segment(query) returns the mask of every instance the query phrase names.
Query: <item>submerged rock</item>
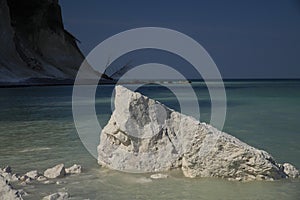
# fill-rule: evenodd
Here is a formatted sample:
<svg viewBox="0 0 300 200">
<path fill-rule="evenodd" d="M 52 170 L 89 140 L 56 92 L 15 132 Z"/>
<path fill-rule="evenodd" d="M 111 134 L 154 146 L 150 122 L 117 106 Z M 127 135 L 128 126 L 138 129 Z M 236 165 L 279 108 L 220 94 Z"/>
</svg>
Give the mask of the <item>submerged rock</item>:
<svg viewBox="0 0 300 200">
<path fill-rule="evenodd" d="M 168 178 L 168 175 L 159 173 L 157 174 L 152 174 L 150 177 L 150 178 L 155 179 L 163 179 Z"/>
<path fill-rule="evenodd" d="M 45 181 L 47 181 L 47 178 L 45 176 L 41 175 L 39 176 L 38 176 L 36 180 L 40 182 Z"/>
<path fill-rule="evenodd" d="M 142 178 L 138 178 L 136 181 L 136 183 L 142 183 L 140 184 L 148 183 L 152 182 L 152 179 L 151 178 L 143 177 Z"/>
<path fill-rule="evenodd" d="M 59 164 L 55 166 L 46 170 L 45 169 L 44 176 L 47 178 L 53 179 L 54 178 L 61 178 L 65 176 L 66 174 L 66 173 L 65 169 L 64 164 Z"/>
<path fill-rule="evenodd" d="M 129 90 L 121 86 L 116 86 L 115 109 L 108 123 L 102 131 L 100 141 L 98 148 L 98 163 L 103 166 L 117 170 L 132 172 L 160 172 L 173 169 L 180 168 L 186 177 L 219 177 L 226 178 L 230 180 L 271 180 L 292 177 L 299 172 L 294 168 L 290 167 L 283 167 L 274 160 L 272 156 L 268 153 L 250 146 L 236 138 L 226 133 L 220 131 L 210 125 L 198 121 L 192 117 L 184 115 L 171 109 L 160 103 L 138 93 Z"/>
<path fill-rule="evenodd" d="M 69 199 L 69 194 L 66 192 L 58 192 L 47 196 L 42 199 L 44 200 L 64 200 Z"/>
</svg>

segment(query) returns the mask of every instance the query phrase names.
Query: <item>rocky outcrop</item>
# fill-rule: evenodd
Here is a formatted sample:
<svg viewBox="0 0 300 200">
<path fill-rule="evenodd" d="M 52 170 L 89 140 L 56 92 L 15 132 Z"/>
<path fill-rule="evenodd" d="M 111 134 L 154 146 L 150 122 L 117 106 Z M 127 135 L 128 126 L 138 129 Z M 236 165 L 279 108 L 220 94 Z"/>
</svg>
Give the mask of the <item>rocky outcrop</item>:
<svg viewBox="0 0 300 200">
<path fill-rule="evenodd" d="M 8 166 L 2 169 L 0 167 L 0 199 L 11 200 L 22 200 L 22 194 L 24 194 L 26 193 L 20 190 L 17 190 L 12 187 L 10 183 L 16 181 L 20 180 L 18 179 L 16 174 L 12 174 L 12 172 L 11 167 Z"/>
<path fill-rule="evenodd" d="M 169 108 L 158 102 L 140 94 L 131 91 L 121 86 L 116 86 L 115 109 L 108 123 L 102 131 L 100 141 L 98 148 L 98 163 L 103 166 L 118 170 L 133 172 L 159 172 L 180 168 L 186 177 L 220 177 L 232 180 L 271 180 L 298 176 L 294 167 L 286 164 L 282 165 L 278 164 L 270 154 L 264 151 L 250 146 L 236 138 L 226 133 L 220 131 L 208 124 L 202 123 L 191 117 L 184 115 Z"/>
<path fill-rule="evenodd" d="M 32 83 L 39 84 L 49 84 L 53 82 L 62 83 L 70 83 L 74 79 L 81 64 L 84 58 L 76 43 L 76 38 L 64 29 L 61 13 L 61 9 L 57 0 L 0 0 L 0 7 L 0 84 L 28 84 Z M 99 75 L 90 67 L 86 68 L 87 77 L 91 76 L 94 77 Z"/>
<path fill-rule="evenodd" d="M 14 174 L 13 175 L 12 170 L 10 166 L 7 166 L 2 169 L 0 167 L 0 175 L 9 182 L 12 182 L 19 181 L 20 178 L 18 174 Z"/>
<path fill-rule="evenodd" d="M 18 190 L 13 189 L 11 185 L 9 184 L 8 180 L 6 180 L 1 174 L 0 176 L 0 199 L 11 200 L 20 200 L 22 199 L 21 195 L 20 195 Z"/>
</svg>

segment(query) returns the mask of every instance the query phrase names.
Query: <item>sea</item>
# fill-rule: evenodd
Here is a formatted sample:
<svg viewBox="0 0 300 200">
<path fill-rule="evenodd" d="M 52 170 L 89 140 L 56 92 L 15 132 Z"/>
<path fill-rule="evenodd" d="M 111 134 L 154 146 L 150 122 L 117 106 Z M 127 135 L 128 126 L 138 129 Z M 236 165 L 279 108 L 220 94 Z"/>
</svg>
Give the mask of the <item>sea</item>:
<svg viewBox="0 0 300 200">
<path fill-rule="evenodd" d="M 168 172 L 169 177 L 165 179 L 153 180 L 149 178 L 151 174 L 143 173 L 129 173 L 107 169 L 99 166 L 96 159 L 89 152 L 82 143 L 75 127 L 72 112 L 72 86 L 37 86 L 33 87 L 0 88 L 0 167 L 11 166 L 14 173 L 23 174 L 31 170 L 37 170 L 42 173 L 46 169 L 60 163 L 64 163 L 67 168 L 75 163 L 83 166 L 82 174 L 69 176 L 56 180 L 58 183 L 48 184 L 33 182 L 23 186 L 17 183 L 12 183 L 15 188 L 22 188 L 29 194 L 23 199 L 39 199 L 50 194 L 60 191 L 69 192 L 71 199 L 128 200 L 139 199 L 164 200 L 168 199 L 193 200 L 229 200 L 233 199 L 246 200 L 274 200 L 295 200 L 300 199 L 300 179 L 290 179 L 271 181 L 261 181 L 241 182 L 229 181 L 218 178 L 185 178 L 179 170 Z M 300 80 L 236 80 L 234 81 L 225 81 L 225 86 L 227 102 L 227 110 L 223 131 L 228 133 L 255 147 L 269 152 L 279 163 L 288 162 L 300 169 Z M 99 123 L 103 128 L 108 121 L 112 112 L 113 91 L 114 85 L 104 85 L 98 87 L 95 97 L 95 109 Z M 139 92 L 161 102 L 175 110 L 180 111 L 180 102 L 168 87 L 155 84 L 148 84 L 137 88 Z M 211 113 L 211 98 L 205 83 L 200 81 L 191 83 L 196 94 L 200 109 L 200 118 L 202 122 L 210 123 Z M 184 97 L 181 101 L 190 101 L 189 93 L 184 94 L 190 83 L 167 83 L 178 89 Z M 193 107 L 186 114 L 193 115 Z M 95 140 L 95 144 L 99 144 L 99 140 Z"/>
</svg>

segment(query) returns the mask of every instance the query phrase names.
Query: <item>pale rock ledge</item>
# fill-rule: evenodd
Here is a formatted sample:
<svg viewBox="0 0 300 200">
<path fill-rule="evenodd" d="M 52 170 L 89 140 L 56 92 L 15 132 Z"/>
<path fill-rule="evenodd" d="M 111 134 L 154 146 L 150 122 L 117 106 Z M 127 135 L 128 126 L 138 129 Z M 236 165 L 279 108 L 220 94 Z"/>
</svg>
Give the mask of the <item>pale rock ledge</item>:
<svg viewBox="0 0 300 200">
<path fill-rule="evenodd" d="M 112 169 L 130 172 L 161 172 L 173 169 L 181 169 L 186 177 L 219 177 L 231 180 L 238 180 L 242 181 L 253 180 L 272 180 L 284 178 L 295 178 L 299 177 L 299 173 L 297 169 L 289 164 L 278 164 L 269 153 L 250 146 L 236 138 L 226 133 L 220 131 L 210 125 L 198 121 L 192 117 L 184 115 L 169 108 L 164 105 L 137 92 L 133 92 L 122 86 L 116 86 L 115 105 L 115 109 L 108 123 L 102 131 L 98 148 L 98 164 Z"/>
</svg>

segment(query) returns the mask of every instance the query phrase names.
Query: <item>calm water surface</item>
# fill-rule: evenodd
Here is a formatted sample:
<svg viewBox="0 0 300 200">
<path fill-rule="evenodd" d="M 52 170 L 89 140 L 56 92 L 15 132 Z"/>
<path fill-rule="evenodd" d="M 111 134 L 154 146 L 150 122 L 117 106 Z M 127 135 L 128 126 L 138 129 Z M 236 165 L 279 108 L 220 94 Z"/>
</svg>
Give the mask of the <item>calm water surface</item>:
<svg viewBox="0 0 300 200">
<path fill-rule="evenodd" d="M 207 178 L 192 179 L 184 178 L 179 171 L 170 172 L 170 178 L 164 180 L 148 181 L 149 174 L 130 174 L 104 169 L 99 167 L 96 160 L 89 154 L 82 144 L 78 136 L 73 122 L 71 102 L 72 98 L 72 87 L 67 87 L 40 87 L 18 88 L 0 88 L 0 166 L 11 165 L 15 172 L 22 173 L 35 169 L 42 171 L 51 166 L 63 162 L 68 166 L 74 163 L 81 164 L 84 168 L 84 173 L 76 176 L 69 176 L 61 180 L 65 182 L 59 185 L 53 184 L 47 185 L 34 183 L 27 185 L 24 190 L 30 194 L 24 199 L 37 199 L 57 191 L 68 191 L 74 199 L 198 199 L 285 199 L 289 200 L 300 199 L 300 180 L 283 180 L 271 182 L 252 182 L 248 183 L 232 182 L 219 179 Z M 251 145 L 269 152 L 279 162 L 290 162 L 300 169 L 300 81 L 292 81 L 268 82 L 226 82 L 227 104 L 227 115 L 224 130 Z M 97 90 L 96 101 L 96 108 L 99 121 L 102 126 L 106 125 L 111 113 L 111 98 L 112 86 L 103 86 Z M 165 88 L 151 85 L 138 89 L 144 94 L 160 101 L 176 110 L 180 110 L 179 104 L 174 95 Z M 210 101 L 208 93 L 203 83 L 192 83 L 199 99 L 202 121 L 209 122 L 210 116 Z M 186 85 L 178 83 L 177 89 L 184 94 Z M 187 114 L 194 115 L 191 107 Z M 189 101 L 189 95 L 184 100 Z"/>
</svg>

